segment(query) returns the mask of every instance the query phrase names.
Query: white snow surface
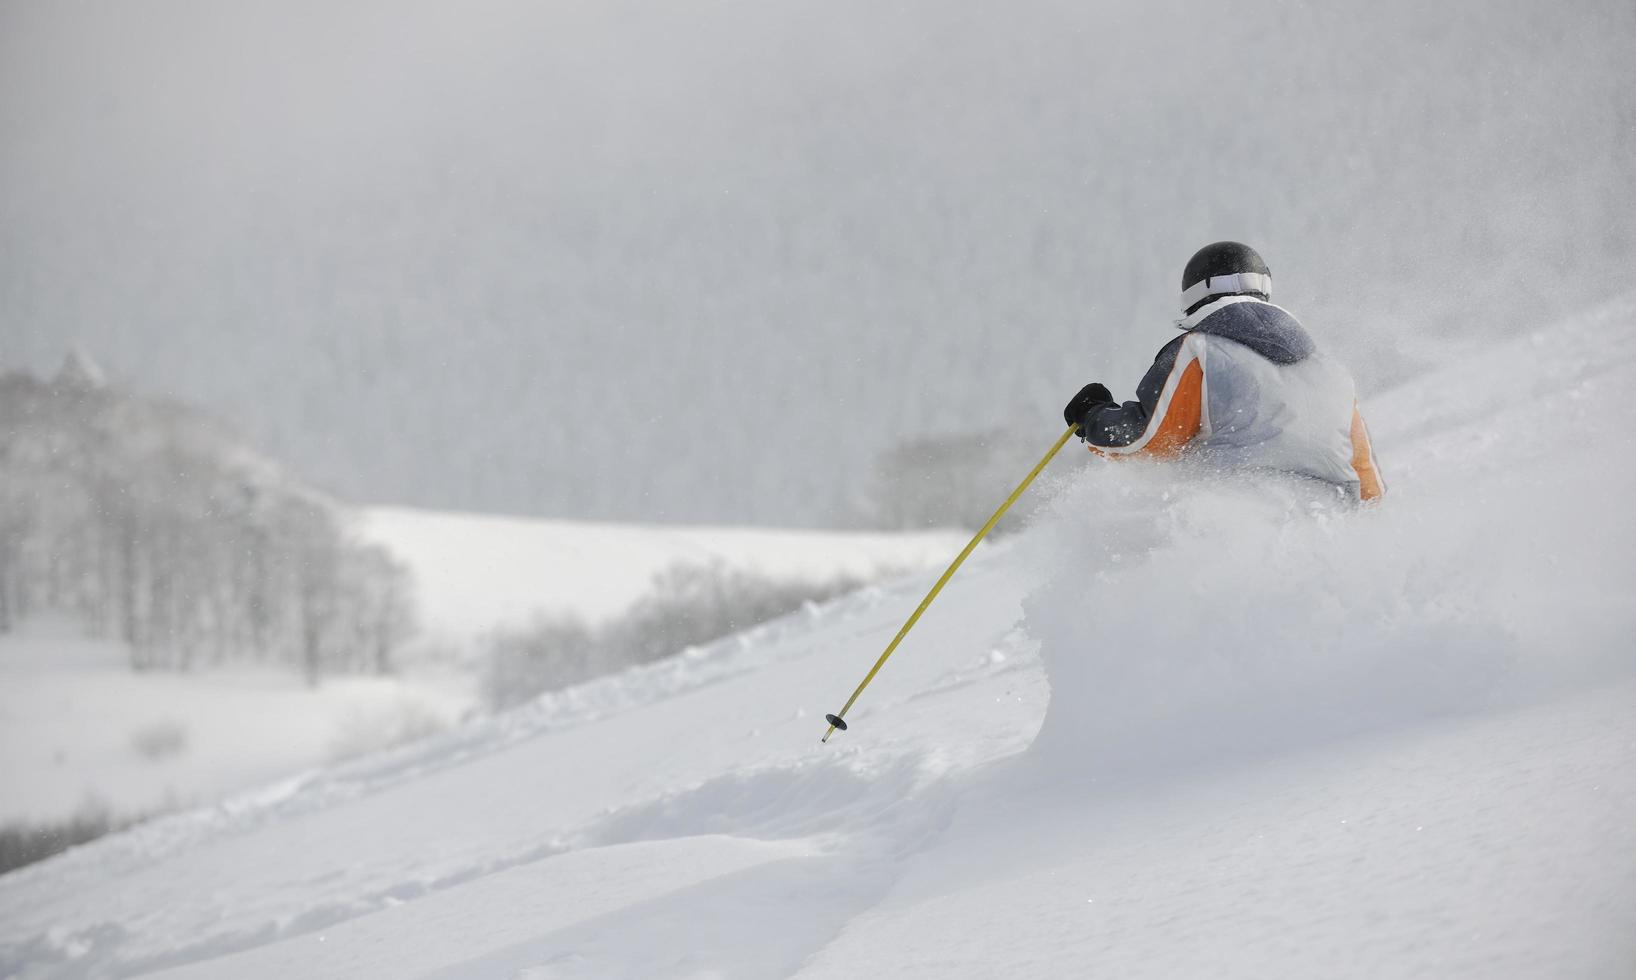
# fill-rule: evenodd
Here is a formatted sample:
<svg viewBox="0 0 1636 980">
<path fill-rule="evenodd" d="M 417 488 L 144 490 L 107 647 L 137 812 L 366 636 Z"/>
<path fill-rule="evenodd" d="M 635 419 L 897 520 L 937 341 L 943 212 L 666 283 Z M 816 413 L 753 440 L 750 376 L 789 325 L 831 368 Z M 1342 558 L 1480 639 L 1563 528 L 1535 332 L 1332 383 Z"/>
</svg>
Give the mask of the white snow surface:
<svg viewBox="0 0 1636 980">
<path fill-rule="evenodd" d="M 1182 468 L 1088 460 L 1029 531 L 972 559 L 850 713 L 851 730 L 820 746 L 823 712 L 837 708 L 932 581 L 927 573 L 873 588 L 688 654 L 546 697 L 520 710 L 98 841 L 0 879 L 0 974 L 20 976 L 331 977 L 1628 977 L 1636 974 L 1636 611 L 1636 524 L 1629 504 L 1636 411 L 1636 297 L 1488 351 L 1365 403 L 1392 493 L 1383 508 L 1346 514 L 1277 479 L 1214 479 Z"/>
<path fill-rule="evenodd" d="M 469 673 L 423 666 L 409 676 L 330 677 L 315 689 L 288 668 L 236 666 L 188 672 L 132 672 L 124 645 L 85 638 L 78 625 L 56 618 L 39 618 L 0 638 L 0 822 L 52 823 L 98 809 L 118 821 L 209 803 L 260 784 L 449 727 L 475 705 L 475 683 Z"/>
</svg>

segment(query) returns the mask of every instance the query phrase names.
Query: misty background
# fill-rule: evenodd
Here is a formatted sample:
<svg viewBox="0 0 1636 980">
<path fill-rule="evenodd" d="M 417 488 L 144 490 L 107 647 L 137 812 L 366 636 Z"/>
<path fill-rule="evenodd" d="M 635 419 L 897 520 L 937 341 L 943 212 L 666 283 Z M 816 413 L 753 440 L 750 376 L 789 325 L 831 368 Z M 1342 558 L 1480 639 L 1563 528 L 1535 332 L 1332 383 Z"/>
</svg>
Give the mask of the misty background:
<svg viewBox="0 0 1636 980">
<path fill-rule="evenodd" d="M 1181 264 L 1202 243 L 1232 237 L 1255 244 L 1275 271 L 1275 296 L 1355 369 L 1364 397 L 1475 345 L 1630 289 L 1636 234 L 1636 4 L 1611 2 L 1143 3 L 804 2 L 274 2 L 0 0 L 0 369 L 50 370 L 76 342 L 123 384 L 204 405 L 328 490 L 357 500 L 576 518 L 821 525 L 857 523 L 869 473 L 907 443 L 1004 431 L 1032 459 L 1060 432 L 1060 405 L 1084 382 L 1102 379 L 1124 398 L 1171 329 Z"/>
</svg>

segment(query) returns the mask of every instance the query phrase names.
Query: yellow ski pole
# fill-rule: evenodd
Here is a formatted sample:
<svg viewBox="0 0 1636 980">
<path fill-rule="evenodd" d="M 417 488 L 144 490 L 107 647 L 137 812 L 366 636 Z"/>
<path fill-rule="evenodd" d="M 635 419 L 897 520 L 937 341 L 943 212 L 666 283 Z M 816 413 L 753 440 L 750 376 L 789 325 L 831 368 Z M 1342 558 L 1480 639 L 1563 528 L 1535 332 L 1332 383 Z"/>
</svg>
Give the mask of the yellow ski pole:
<svg viewBox="0 0 1636 980">
<path fill-rule="evenodd" d="M 821 740 L 824 744 L 836 730 L 846 731 L 848 727 L 845 716 L 891 655 L 969 555 L 1077 431 L 1079 426 L 1075 424 L 1070 426 L 1005 500 L 947 568 L 859 684 L 840 711 L 825 716 L 830 726 Z"/>
</svg>

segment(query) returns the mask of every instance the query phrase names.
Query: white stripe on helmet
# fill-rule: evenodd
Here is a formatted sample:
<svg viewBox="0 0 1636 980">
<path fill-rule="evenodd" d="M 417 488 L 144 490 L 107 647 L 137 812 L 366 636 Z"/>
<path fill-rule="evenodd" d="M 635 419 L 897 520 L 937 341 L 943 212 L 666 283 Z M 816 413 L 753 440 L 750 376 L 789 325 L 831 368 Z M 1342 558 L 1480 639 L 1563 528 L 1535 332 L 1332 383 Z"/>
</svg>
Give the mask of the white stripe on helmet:
<svg viewBox="0 0 1636 980">
<path fill-rule="evenodd" d="M 1270 299 L 1272 281 L 1270 276 L 1258 273 L 1246 272 L 1208 277 L 1183 290 L 1181 296 L 1181 307 L 1184 312 L 1196 303 L 1208 296 L 1249 292 L 1258 292 Z"/>
</svg>

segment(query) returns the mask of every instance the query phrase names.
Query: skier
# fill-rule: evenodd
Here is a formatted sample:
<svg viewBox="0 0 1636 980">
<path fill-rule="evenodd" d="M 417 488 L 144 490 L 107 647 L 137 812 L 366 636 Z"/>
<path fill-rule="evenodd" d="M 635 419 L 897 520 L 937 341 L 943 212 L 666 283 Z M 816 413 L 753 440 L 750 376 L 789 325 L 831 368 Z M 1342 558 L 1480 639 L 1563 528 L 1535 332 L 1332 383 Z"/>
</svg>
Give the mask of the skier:
<svg viewBox="0 0 1636 980">
<path fill-rule="evenodd" d="M 1111 455 L 1145 454 L 1166 457 L 1184 455 L 1226 467 L 1267 469 L 1299 474 L 1329 483 L 1350 499 L 1372 502 L 1386 492 L 1348 371 L 1322 353 L 1294 316 L 1270 302 L 1272 275 L 1261 257 L 1246 244 L 1224 241 L 1201 248 L 1187 263 L 1182 278 L 1180 336 L 1165 345 L 1136 389 L 1136 400 L 1119 404 L 1101 383 L 1087 384 L 1063 410 L 1067 424 L 1076 424 L 1090 451 Z"/>
</svg>

